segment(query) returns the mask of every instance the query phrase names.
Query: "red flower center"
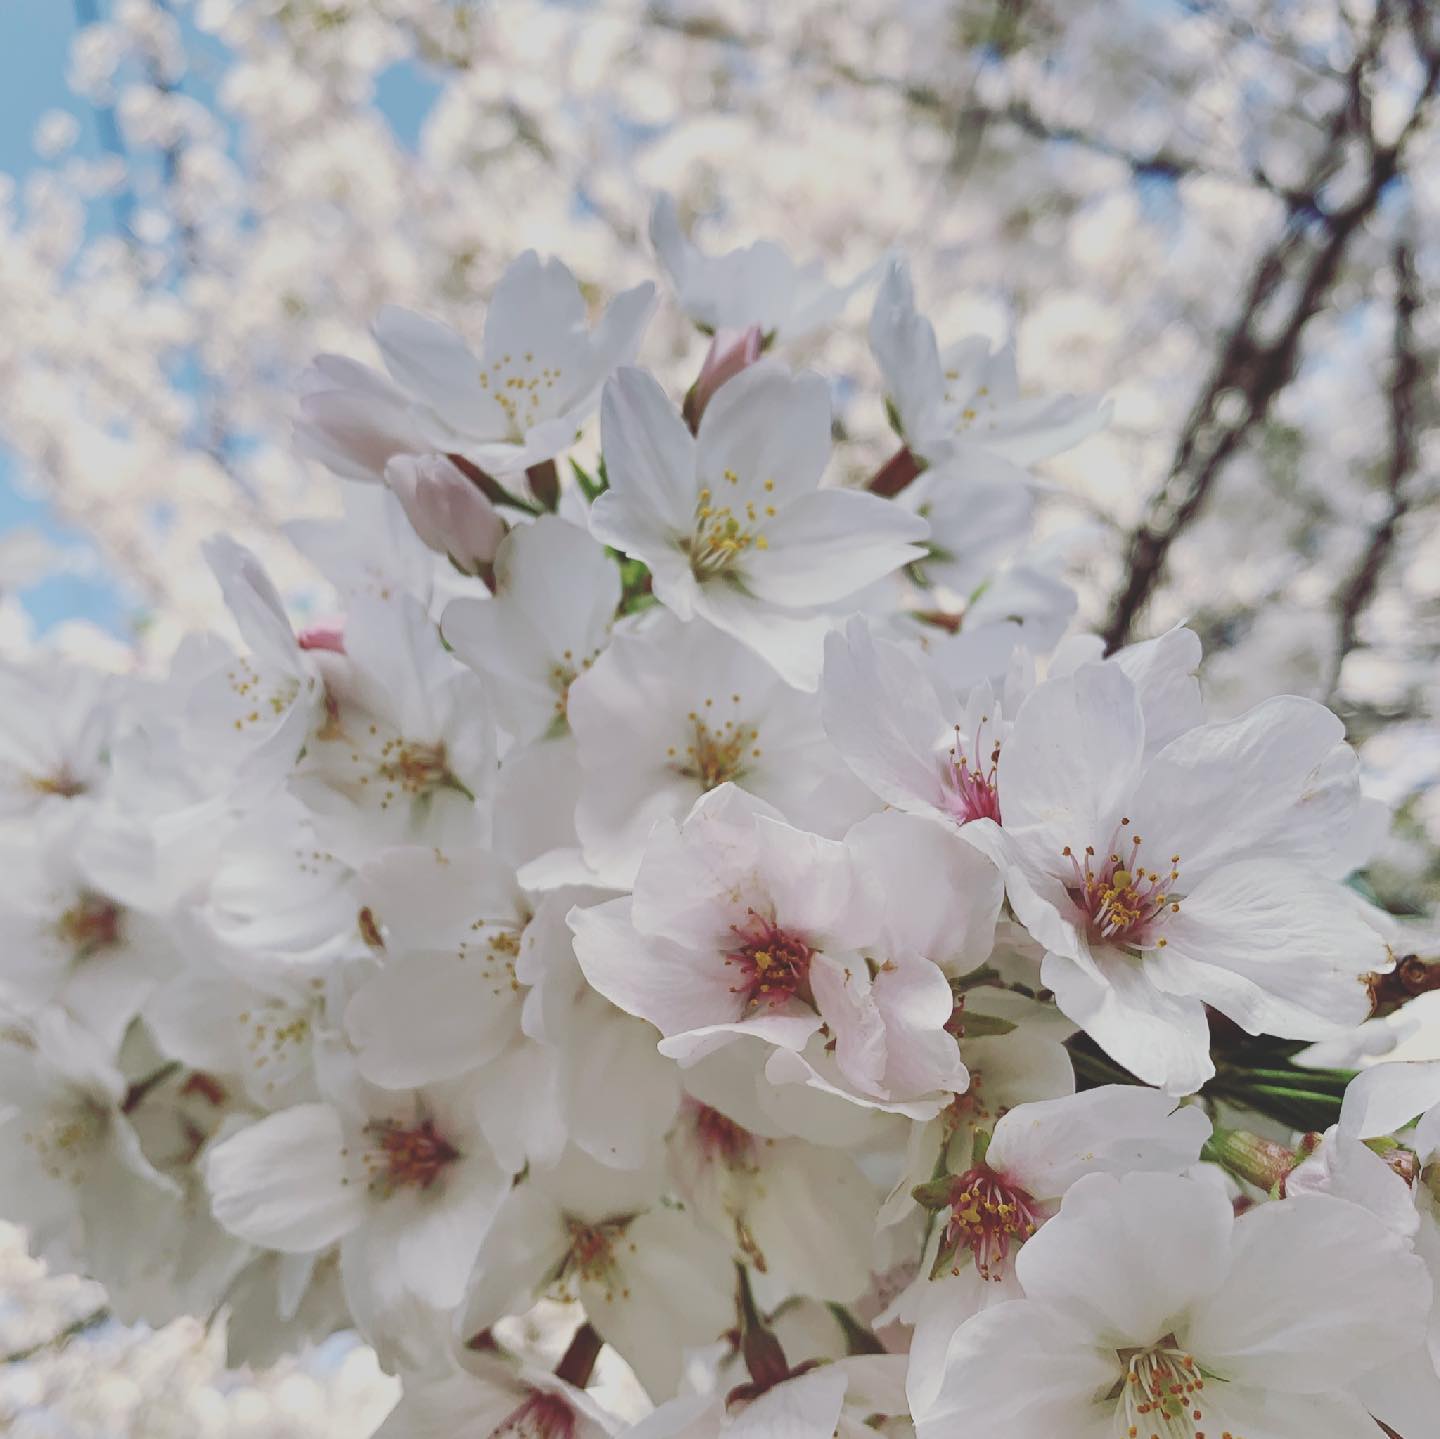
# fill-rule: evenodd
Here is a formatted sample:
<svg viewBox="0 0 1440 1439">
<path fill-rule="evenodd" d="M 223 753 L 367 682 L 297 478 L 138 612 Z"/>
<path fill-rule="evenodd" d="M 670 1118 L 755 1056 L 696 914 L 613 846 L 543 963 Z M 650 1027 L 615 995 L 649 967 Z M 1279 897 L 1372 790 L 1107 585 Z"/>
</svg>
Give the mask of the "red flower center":
<svg viewBox="0 0 1440 1439">
<path fill-rule="evenodd" d="M 813 1007 L 813 997 L 810 991 L 809 974 L 813 951 L 804 940 L 759 915 L 752 908 L 744 925 L 731 926 L 739 947 L 725 955 L 725 963 L 737 971 L 737 981 L 730 990 L 742 997 L 746 1017 L 759 1011 L 779 1008 L 796 996 Z"/>
<path fill-rule="evenodd" d="M 57 936 L 73 950 L 76 959 L 83 960 L 120 943 L 123 912 L 119 906 L 104 896 L 86 891 L 60 917 L 56 924 Z"/>
<path fill-rule="evenodd" d="M 367 1126 L 367 1132 L 375 1138 L 376 1147 L 366 1159 L 372 1174 L 370 1189 L 387 1194 L 401 1188 L 430 1189 L 445 1168 L 462 1156 L 436 1129 L 433 1119 L 425 1119 L 417 1125 L 407 1128 L 392 1120 L 376 1121 Z"/>
<path fill-rule="evenodd" d="M 1172 855 L 1163 871 L 1145 868 L 1142 837 L 1128 833 L 1129 818 L 1123 818 L 1102 860 L 1092 846 L 1087 846 L 1081 859 L 1067 845 L 1061 854 L 1070 861 L 1074 877 L 1068 886 L 1072 898 L 1086 916 L 1088 934 L 1092 941 L 1139 949 L 1164 947 L 1168 941 L 1157 932 L 1169 915 L 1179 911 L 1180 903 L 1173 890 L 1180 877 L 1180 855 Z"/>
<path fill-rule="evenodd" d="M 1035 1199 L 1025 1190 L 982 1163 L 953 1180 L 945 1240 L 947 1248 L 969 1248 L 982 1279 L 998 1282 L 1004 1277 L 1011 1247 L 1017 1247 L 1036 1232 L 1041 1217 Z"/>
<path fill-rule="evenodd" d="M 1001 822 L 997 783 L 1000 744 L 997 738 L 986 748 L 983 736 L 989 717 L 983 715 L 968 746 L 962 741 L 958 725 L 955 730 L 955 741 L 945 761 L 943 807 L 959 825 L 979 819 L 991 819 L 997 823 Z"/>
<path fill-rule="evenodd" d="M 576 1431 L 575 1414 L 569 1403 L 559 1395 L 532 1391 L 528 1398 L 493 1431 L 493 1439 L 511 1436 L 515 1439 L 572 1439 Z"/>
</svg>

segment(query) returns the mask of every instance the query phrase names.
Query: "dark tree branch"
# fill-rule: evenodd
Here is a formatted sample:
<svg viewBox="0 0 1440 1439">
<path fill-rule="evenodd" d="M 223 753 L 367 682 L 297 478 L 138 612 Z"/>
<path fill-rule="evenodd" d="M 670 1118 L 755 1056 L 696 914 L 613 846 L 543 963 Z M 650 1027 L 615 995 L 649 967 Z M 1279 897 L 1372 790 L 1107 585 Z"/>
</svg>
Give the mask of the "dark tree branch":
<svg viewBox="0 0 1440 1439">
<path fill-rule="evenodd" d="M 1334 694 L 1344 658 L 1356 644 L 1359 621 L 1374 597 L 1384 569 L 1392 553 L 1400 526 L 1411 504 L 1408 481 L 1415 469 L 1417 449 L 1416 401 L 1423 371 L 1416 346 L 1414 321 L 1422 303 L 1414 256 L 1408 241 L 1401 241 L 1395 248 L 1392 266 L 1395 282 L 1392 364 L 1389 387 L 1389 445 L 1383 480 L 1386 507 L 1354 569 L 1338 592 L 1335 601 L 1337 638 L 1329 691 Z"/>
<path fill-rule="evenodd" d="M 1274 401 L 1295 375 L 1303 331 L 1327 300 L 1350 242 L 1374 213 L 1384 191 L 1399 174 L 1406 146 L 1424 119 L 1440 79 L 1440 47 L 1427 43 L 1422 50 L 1423 78 L 1407 121 L 1393 141 L 1381 144 L 1371 127 L 1366 83 L 1390 26 L 1392 6 L 1381 4 L 1370 32 L 1348 71 L 1345 97 L 1330 119 L 1326 144 L 1312 166 L 1301 196 L 1291 198 L 1285 228 L 1257 262 L 1244 289 L 1240 311 L 1182 431 L 1169 474 L 1147 506 L 1146 515 L 1128 538 L 1124 579 L 1114 599 L 1103 631 L 1108 650 L 1124 644 L 1162 577 L 1172 545 L 1200 513 L 1225 465 L 1266 419 Z M 1365 177 L 1349 201 L 1330 208 L 1324 201 L 1324 188 L 1357 144 L 1364 147 L 1367 161 Z"/>
</svg>

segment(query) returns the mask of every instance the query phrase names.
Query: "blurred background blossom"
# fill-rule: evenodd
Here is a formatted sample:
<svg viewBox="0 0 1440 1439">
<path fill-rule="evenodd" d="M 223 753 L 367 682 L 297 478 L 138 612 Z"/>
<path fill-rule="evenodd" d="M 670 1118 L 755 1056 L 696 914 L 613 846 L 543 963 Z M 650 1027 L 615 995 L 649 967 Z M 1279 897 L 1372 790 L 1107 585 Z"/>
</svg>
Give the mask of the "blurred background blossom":
<svg viewBox="0 0 1440 1439">
<path fill-rule="evenodd" d="M 945 338 L 975 328 L 1017 343 L 1022 373 L 1038 388 L 1109 392 L 1113 425 L 1049 467 L 1044 531 L 1068 556 L 1085 624 L 1117 643 L 1188 619 L 1204 636 L 1211 700 L 1232 712 L 1280 689 L 1328 700 L 1362 750 L 1370 788 L 1397 809 L 1395 836 L 1368 878 L 1381 902 L 1407 918 L 1406 948 L 1440 952 L 1440 549 L 1436 373 L 1440 342 L 1440 20 L 1427 0 L 324 0 L 0 0 L 0 652 L 56 651 L 115 668 L 163 663 L 187 629 L 226 623 L 200 541 L 220 529 L 256 549 L 302 615 L 330 607 L 326 586 L 285 536 L 288 521 L 339 511 L 340 483 L 291 449 L 296 375 L 319 350 L 374 360 L 369 319 L 389 301 L 436 313 L 474 334 L 500 268 L 525 247 L 564 256 L 596 305 L 654 272 L 646 224 L 655 195 L 669 192 L 695 242 L 714 252 L 766 236 L 838 277 L 863 272 L 896 246 L 910 255 L 921 305 Z M 323 1354 L 270 1376 L 227 1376 L 211 1336 L 189 1323 L 147 1337 L 93 1325 L 78 1343 L 0 1367 L 0 1426 L 18 1434 L 363 1435 L 379 1421 L 391 1392 L 363 1350 Z M 810 357 L 834 378 L 840 434 L 835 477 L 858 483 L 890 454 L 861 297 Z M 44 1277 L 11 1241 L 0 1252 L 3 1334 L 13 1356 L 86 1317 L 94 1298 Z M 680 393 L 698 369 L 704 346 L 671 305 L 648 333 L 641 359 Z M 1440 1055 L 1440 1017 L 1416 1032 L 1405 1052 Z M 76 1364 L 107 1377 L 85 1411 Z M 137 1374 L 163 1399 L 139 1406 Z"/>
</svg>

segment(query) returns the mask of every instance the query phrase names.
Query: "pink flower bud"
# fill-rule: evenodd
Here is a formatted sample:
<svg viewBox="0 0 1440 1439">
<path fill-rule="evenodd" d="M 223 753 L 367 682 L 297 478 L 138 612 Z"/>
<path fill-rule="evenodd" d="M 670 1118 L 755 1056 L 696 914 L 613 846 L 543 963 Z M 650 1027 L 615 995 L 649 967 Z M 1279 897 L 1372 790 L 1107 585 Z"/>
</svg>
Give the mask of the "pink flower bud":
<svg viewBox="0 0 1440 1439">
<path fill-rule="evenodd" d="M 321 621 L 305 627 L 298 632 L 297 641 L 300 648 L 307 651 L 324 650 L 339 654 L 345 654 L 344 637 L 344 622 L 342 617 L 338 619 Z"/>
<path fill-rule="evenodd" d="M 706 406 L 722 385 L 759 359 L 763 346 L 763 332 L 757 324 L 743 330 L 721 329 L 716 331 L 698 376 L 685 400 L 685 416 L 693 431 L 697 429 Z"/>
<path fill-rule="evenodd" d="M 474 575 L 491 562 L 507 527 L 485 495 L 446 457 L 433 454 L 396 456 L 385 466 L 386 485 L 396 494 L 418 536 L 430 549 L 446 555 L 465 573 Z"/>
</svg>

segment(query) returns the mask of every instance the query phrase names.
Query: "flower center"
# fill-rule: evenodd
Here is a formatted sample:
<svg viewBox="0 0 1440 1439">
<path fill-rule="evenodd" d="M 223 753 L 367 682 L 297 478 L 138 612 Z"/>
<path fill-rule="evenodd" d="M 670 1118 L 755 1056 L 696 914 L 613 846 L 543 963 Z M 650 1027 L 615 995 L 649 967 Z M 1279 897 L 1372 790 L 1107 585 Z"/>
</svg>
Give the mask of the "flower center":
<svg viewBox="0 0 1440 1439">
<path fill-rule="evenodd" d="M 22 1141 L 30 1148 L 42 1170 L 48 1177 L 78 1186 L 87 1180 L 89 1161 L 107 1131 L 110 1116 L 90 1099 L 82 1099 L 68 1106 L 56 1108 L 32 1121 L 32 1126 L 22 1132 Z"/>
<path fill-rule="evenodd" d="M 272 1093 L 294 1076 L 298 1065 L 307 1064 L 312 1031 L 310 1017 L 305 1010 L 277 1002 L 269 1002 L 242 1013 L 237 1017 L 246 1030 L 245 1048 L 257 1082 L 266 1093 Z"/>
<path fill-rule="evenodd" d="M 563 1279 L 604 1286 L 607 1299 L 629 1298 L 629 1289 L 624 1285 L 616 1263 L 615 1248 L 622 1241 L 634 1215 L 597 1222 L 590 1222 L 570 1217 L 566 1221 L 571 1248 L 562 1269 Z"/>
<path fill-rule="evenodd" d="M 1167 940 L 1157 932 L 1169 915 L 1178 912 L 1181 904 L 1172 891 L 1179 879 L 1180 855 L 1172 855 L 1164 872 L 1146 868 L 1143 859 L 1144 842 L 1139 835 L 1128 835 L 1129 818 L 1123 818 L 1103 859 L 1099 859 L 1093 846 L 1086 846 L 1082 862 L 1067 845 L 1061 854 L 1071 862 L 1074 880 L 1068 885 L 1071 896 L 1086 916 L 1089 937 L 1093 941 L 1142 949 L 1166 946 Z"/>
<path fill-rule="evenodd" d="M 803 939 L 782 929 L 750 908 L 745 924 L 731 927 L 739 946 L 725 955 L 725 963 L 736 968 L 738 982 L 731 986 L 731 992 L 742 996 L 746 1017 L 758 1011 L 779 1008 L 795 996 L 814 1007 L 809 981 L 810 964 L 813 952 Z"/>
<path fill-rule="evenodd" d="M 563 373 L 562 367 L 539 366 L 533 351 L 518 358 L 508 353 L 479 369 L 478 380 L 482 390 L 490 395 L 504 416 L 507 439 L 517 443 L 523 441 L 527 429 L 549 415 L 552 408 L 552 392 Z"/>
<path fill-rule="evenodd" d="M 381 748 L 377 772 L 379 777 L 398 787 L 406 794 L 417 796 L 455 781 L 448 768 L 445 746 L 441 743 L 428 744 L 409 741 L 396 737 L 386 741 Z"/>
<path fill-rule="evenodd" d="M 702 487 L 698 493 L 693 535 L 682 543 L 689 555 L 696 580 L 704 580 L 728 571 L 745 552 L 752 549 L 763 551 L 768 548 L 768 539 L 754 527 L 762 523 L 760 507 L 752 500 L 741 501 L 737 495 L 734 506 L 719 502 L 709 487 Z M 723 477 L 729 486 L 739 487 L 739 475 L 727 468 Z M 774 505 L 765 504 L 762 509 L 766 518 L 776 514 Z M 773 491 L 774 480 L 766 480 L 764 487 L 767 493 Z"/>
<path fill-rule="evenodd" d="M 504 1439 L 510 1435 L 515 1439 L 572 1439 L 576 1432 L 575 1415 L 569 1404 L 558 1395 L 533 1391 L 525 1401 L 493 1430 L 492 1439 Z"/>
<path fill-rule="evenodd" d="M 958 1176 L 952 1184 L 944 1248 L 953 1251 L 963 1247 L 971 1250 L 978 1274 L 987 1281 L 1000 1282 L 1004 1277 L 1010 1250 L 1034 1235 L 1041 1218 L 1036 1201 L 1029 1193 L 983 1163 Z"/>
<path fill-rule="evenodd" d="M 85 960 L 104 950 L 117 946 L 121 941 L 123 910 L 112 901 L 97 893 L 85 891 L 60 916 L 55 925 L 55 934 L 73 953 L 75 960 Z"/>
<path fill-rule="evenodd" d="M 563 725 L 567 718 L 570 688 L 580 675 L 589 670 L 599 653 L 598 649 L 588 656 L 576 660 L 573 650 L 567 648 L 551 667 L 549 674 L 550 685 L 556 696 L 554 704 L 554 725 Z"/>
<path fill-rule="evenodd" d="M 292 676 L 264 676 L 244 657 L 233 660 L 234 668 L 228 671 L 226 678 L 238 707 L 231 724 L 236 731 L 269 722 L 283 715 L 293 703 L 300 690 L 300 682 Z"/>
<path fill-rule="evenodd" d="M 375 1141 L 375 1148 L 366 1155 L 366 1163 L 371 1175 L 369 1188 L 384 1198 L 404 1187 L 427 1190 L 436 1182 L 445 1168 L 462 1156 L 436 1129 L 433 1120 L 426 1119 L 408 1129 L 395 1120 L 377 1120 L 366 1126 L 366 1131 Z"/>
<path fill-rule="evenodd" d="M 676 772 L 698 782 L 706 793 L 726 782 L 740 781 L 746 773 L 746 760 L 759 757 L 758 730 L 734 719 L 708 721 L 696 710 L 686 716 L 692 728 L 693 737 L 681 756 L 673 745 L 666 754 Z M 739 694 L 732 696 L 732 703 L 739 704 Z M 710 707 L 713 702 L 707 699 L 705 704 Z"/>
<path fill-rule="evenodd" d="M 1119 1355 L 1128 1365 L 1122 1385 L 1128 1439 L 1205 1439 L 1203 1391 L 1206 1383 L 1192 1356 L 1179 1349 L 1172 1334 L 1148 1349 Z M 1227 1431 L 1220 1439 L 1244 1439 Z"/>
<path fill-rule="evenodd" d="M 62 767 L 50 775 L 28 776 L 27 783 L 33 791 L 48 797 L 73 798 L 84 795 L 89 787 L 81 780 L 75 777 Z"/>
<path fill-rule="evenodd" d="M 755 1136 L 714 1109 L 694 1101 L 686 1101 L 690 1107 L 696 1142 L 701 1152 L 707 1159 L 718 1160 L 733 1168 L 751 1167 L 755 1145 Z"/>
<path fill-rule="evenodd" d="M 970 392 L 962 401 L 951 387 L 961 380 L 961 371 L 957 368 L 950 368 L 943 373 L 947 384 L 944 393 L 945 405 L 954 408 L 955 431 L 962 434 L 971 427 L 983 411 L 991 411 L 994 407 L 994 402 L 990 397 L 991 393 L 989 385 L 984 385 Z"/>
<path fill-rule="evenodd" d="M 999 739 L 992 740 L 987 756 L 983 735 L 989 716 L 982 716 L 968 750 L 961 738 L 958 724 L 955 729 L 955 740 L 944 762 L 942 781 L 944 789 L 942 804 L 946 811 L 960 826 L 977 819 L 1001 820 L 997 783 L 998 760 L 1000 756 Z"/>
</svg>

